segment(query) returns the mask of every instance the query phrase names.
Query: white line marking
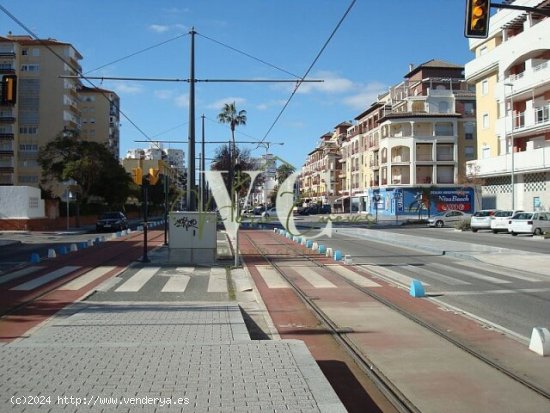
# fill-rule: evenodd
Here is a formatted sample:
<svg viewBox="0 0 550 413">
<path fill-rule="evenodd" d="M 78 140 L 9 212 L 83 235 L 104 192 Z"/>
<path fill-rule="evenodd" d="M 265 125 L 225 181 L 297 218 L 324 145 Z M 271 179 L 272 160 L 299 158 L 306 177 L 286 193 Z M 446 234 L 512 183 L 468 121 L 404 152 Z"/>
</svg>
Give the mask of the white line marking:
<svg viewBox="0 0 550 413">
<path fill-rule="evenodd" d="M 44 268 L 43 266 L 38 266 L 34 267 L 29 267 L 21 269 L 11 273 L 7 273 L 7 275 L 3 275 L 0 279 L 0 284 L 5 283 L 12 280 L 32 273 Z"/>
<path fill-rule="evenodd" d="M 10 289 L 11 290 L 24 291 L 28 291 L 61 277 L 77 270 L 81 268 L 80 266 L 65 266 L 35 279 L 34 279 Z"/>
<path fill-rule="evenodd" d="M 312 268 L 308 267 L 300 267 L 299 269 L 295 268 L 296 271 L 310 284 L 315 288 L 338 288 L 334 284 L 325 278 Z"/>
<path fill-rule="evenodd" d="M 502 268 L 503 274 L 508 277 L 515 278 L 527 281 L 534 282 L 541 282 L 550 281 L 550 278 L 542 275 L 525 275 L 524 273 L 508 268 Z M 473 268 L 481 268 L 488 272 L 495 274 L 499 274 L 498 272 L 498 268 L 495 268 L 493 265 L 481 262 L 474 262 L 462 261 L 457 263 L 458 265 L 465 266 Z"/>
<path fill-rule="evenodd" d="M 420 266 L 407 265 L 405 268 L 415 274 L 421 275 L 425 275 L 437 281 L 440 281 L 446 284 L 453 285 L 471 285 L 471 283 L 452 277 L 444 275 L 440 273 L 429 270 L 424 266 Z"/>
<path fill-rule="evenodd" d="M 451 291 L 437 292 L 437 294 L 441 294 L 445 296 L 471 295 L 475 295 L 498 294 L 507 294 L 526 293 L 530 293 L 549 292 L 550 288 L 533 288 L 531 289 L 514 289 L 516 290 L 510 289 L 493 290 L 479 291 Z"/>
<path fill-rule="evenodd" d="M 290 288 L 289 284 L 272 266 L 268 265 L 256 265 L 256 267 L 261 276 L 269 288 Z"/>
<path fill-rule="evenodd" d="M 218 292 L 223 293 L 227 292 L 227 288 L 226 269 L 222 268 L 213 267 L 210 269 L 210 273 L 207 292 Z"/>
<path fill-rule="evenodd" d="M 170 277 L 160 292 L 184 292 L 191 278 L 190 276 L 186 275 L 179 275 Z"/>
<path fill-rule="evenodd" d="M 115 292 L 137 292 L 159 271 L 160 267 L 147 267 L 140 270 L 126 281 L 125 283 L 115 290 Z"/>
<path fill-rule="evenodd" d="M 442 268 L 444 270 L 448 270 L 451 268 L 456 271 L 471 277 L 492 283 L 497 284 L 504 284 L 511 283 L 511 281 L 501 279 L 481 274 L 471 271 L 459 269 L 455 267 L 443 264 L 431 263 L 430 265 L 438 268 Z"/>
<path fill-rule="evenodd" d="M 112 266 L 106 266 L 104 267 L 98 267 L 91 271 L 81 276 L 61 287 L 60 286 L 60 290 L 78 290 L 89 284 L 112 270 L 116 267 Z"/>
<path fill-rule="evenodd" d="M 366 271 L 374 273 L 384 278 L 388 278 L 397 283 L 404 286 L 409 287 L 413 279 L 410 277 L 392 270 L 384 266 L 374 265 L 360 265 Z M 423 281 L 421 283 L 425 286 L 429 286 L 431 285 Z M 396 267 L 399 265 L 394 265 L 391 267 Z"/>
<path fill-rule="evenodd" d="M 347 279 L 357 285 L 363 287 L 381 287 L 381 285 L 373 281 L 366 277 L 338 264 L 326 265 L 332 270 L 333 270 L 343 277 Z"/>
</svg>

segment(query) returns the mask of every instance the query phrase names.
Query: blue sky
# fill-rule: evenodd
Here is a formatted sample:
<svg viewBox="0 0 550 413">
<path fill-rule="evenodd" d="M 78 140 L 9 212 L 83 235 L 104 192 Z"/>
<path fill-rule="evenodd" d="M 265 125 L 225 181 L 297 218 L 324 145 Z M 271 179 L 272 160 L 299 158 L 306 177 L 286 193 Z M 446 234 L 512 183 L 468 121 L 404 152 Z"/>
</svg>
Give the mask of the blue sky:
<svg viewBox="0 0 550 413">
<path fill-rule="evenodd" d="M 52 38 L 72 44 L 84 57 L 81 63 L 84 72 L 92 76 L 167 78 L 189 78 L 190 28 L 196 29 L 196 79 L 292 79 L 291 73 L 298 76 L 304 75 L 350 4 L 349 0 L 239 0 L 235 1 L 171 0 L 142 1 L 130 0 L 13 0 L 0 3 L 40 38 Z M 200 116 L 204 113 L 206 140 L 230 140 L 229 127 L 216 122 L 222 103 L 235 101 L 238 109 L 246 109 L 248 117 L 247 125 L 237 129 L 237 140 L 284 142 L 284 146 L 273 146 L 271 152 L 300 168 L 320 137 L 342 121 L 351 120 L 369 106 L 380 92 L 402 80 L 410 63 L 419 64 L 434 58 L 463 65 L 473 58 L 463 35 L 465 0 L 358 0 L 310 72 L 310 79 L 323 79 L 324 83 L 302 85 L 272 129 L 268 132 L 291 93 L 294 84 L 236 83 L 198 83 L 196 90 L 197 142 L 201 138 Z M 123 117 L 121 121 L 121 157 L 130 149 L 148 145 L 135 140 L 157 140 L 186 141 L 188 134 L 188 83 L 92 81 L 95 85 L 116 91 L 121 98 L 121 110 L 140 130 Z M 1 34 L 28 34 L 4 13 L 0 12 Z M 163 45 L 93 71 L 89 71 L 166 41 Z M 264 64 L 219 44 L 224 44 L 270 64 Z M 253 145 L 243 145 L 259 156 L 266 151 Z M 207 144 L 206 156 L 211 158 L 217 145 Z M 165 144 L 165 146 L 184 149 L 187 154 L 187 144 Z"/>
</svg>

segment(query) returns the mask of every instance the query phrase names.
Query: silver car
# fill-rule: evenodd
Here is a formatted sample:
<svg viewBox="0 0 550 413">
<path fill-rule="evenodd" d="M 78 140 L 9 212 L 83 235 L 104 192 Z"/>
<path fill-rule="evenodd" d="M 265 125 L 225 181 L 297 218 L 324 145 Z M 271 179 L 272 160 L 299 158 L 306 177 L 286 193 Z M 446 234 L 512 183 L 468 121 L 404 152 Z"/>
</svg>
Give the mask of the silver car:
<svg viewBox="0 0 550 413">
<path fill-rule="evenodd" d="M 446 226 L 452 226 L 470 218 L 471 215 L 457 210 L 449 210 L 444 212 L 437 214 L 433 216 L 428 219 L 428 226 L 432 227 L 436 227 L 440 228 Z"/>
</svg>

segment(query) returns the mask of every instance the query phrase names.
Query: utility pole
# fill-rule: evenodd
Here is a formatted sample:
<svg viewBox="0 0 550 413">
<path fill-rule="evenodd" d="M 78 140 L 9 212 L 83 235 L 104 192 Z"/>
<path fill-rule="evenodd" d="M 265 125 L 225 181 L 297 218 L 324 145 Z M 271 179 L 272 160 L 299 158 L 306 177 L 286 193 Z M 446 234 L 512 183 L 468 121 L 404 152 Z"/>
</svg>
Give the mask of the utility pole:
<svg viewBox="0 0 550 413">
<path fill-rule="evenodd" d="M 193 26 L 189 34 L 191 35 L 190 68 L 189 91 L 189 123 L 188 146 L 188 160 L 187 183 L 187 195 L 186 193 L 187 207 L 187 211 L 196 211 L 195 174 L 195 64 L 194 60 L 195 36 L 196 32 Z"/>
</svg>

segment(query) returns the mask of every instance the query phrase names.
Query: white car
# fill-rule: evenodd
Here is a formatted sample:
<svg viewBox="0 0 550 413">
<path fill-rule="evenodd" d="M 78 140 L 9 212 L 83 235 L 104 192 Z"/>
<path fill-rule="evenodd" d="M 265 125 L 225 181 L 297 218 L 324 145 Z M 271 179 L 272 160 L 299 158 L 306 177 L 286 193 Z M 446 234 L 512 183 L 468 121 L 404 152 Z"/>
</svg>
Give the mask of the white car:
<svg viewBox="0 0 550 413">
<path fill-rule="evenodd" d="M 523 212 L 523 210 L 497 210 L 493 216 L 493 218 L 491 221 L 490 226 L 493 233 L 504 232 L 508 232 L 509 221 L 513 216 L 519 212 Z"/>
<path fill-rule="evenodd" d="M 491 229 L 491 223 L 497 210 L 493 209 L 489 209 L 485 210 L 476 211 L 471 218 L 470 225 L 472 232 L 476 232 L 481 229 L 487 229 L 487 230 Z"/>
<path fill-rule="evenodd" d="M 545 232 L 550 231 L 550 213 L 546 212 L 519 212 L 512 217 L 509 221 L 508 230 L 513 236 L 523 233 L 537 235 L 541 235 Z"/>
<path fill-rule="evenodd" d="M 432 227 L 436 227 L 440 228 L 446 226 L 451 226 L 459 223 L 470 218 L 470 214 L 465 213 L 461 211 L 455 210 L 450 210 L 437 214 L 433 216 L 428 219 L 428 226 Z"/>
<path fill-rule="evenodd" d="M 271 217 L 271 216 L 275 217 L 277 216 L 277 212 L 276 207 L 273 207 L 268 209 L 262 213 L 262 217 Z"/>
</svg>

